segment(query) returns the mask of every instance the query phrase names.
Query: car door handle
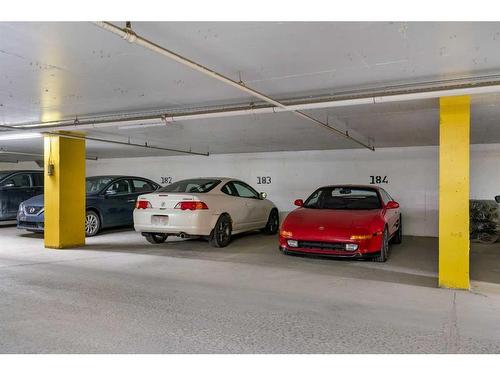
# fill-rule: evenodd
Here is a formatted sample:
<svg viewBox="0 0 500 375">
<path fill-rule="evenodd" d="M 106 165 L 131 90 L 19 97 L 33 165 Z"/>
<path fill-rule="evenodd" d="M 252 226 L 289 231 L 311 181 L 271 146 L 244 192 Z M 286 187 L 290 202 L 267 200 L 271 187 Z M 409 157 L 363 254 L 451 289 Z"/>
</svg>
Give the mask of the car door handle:
<svg viewBox="0 0 500 375">
<path fill-rule="evenodd" d="M 131 203 L 135 202 L 137 200 L 133 199 L 129 199 L 128 202 Z"/>
</svg>

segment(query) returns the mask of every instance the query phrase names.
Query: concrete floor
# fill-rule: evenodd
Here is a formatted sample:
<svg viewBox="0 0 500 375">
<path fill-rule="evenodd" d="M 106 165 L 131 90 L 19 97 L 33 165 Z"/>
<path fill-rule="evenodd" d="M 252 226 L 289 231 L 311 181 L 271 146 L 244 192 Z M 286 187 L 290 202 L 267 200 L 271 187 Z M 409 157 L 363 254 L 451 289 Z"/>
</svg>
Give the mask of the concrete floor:
<svg viewBox="0 0 500 375">
<path fill-rule="evenodd" d="M 240 236 L 227 248 L 215 249 L 200 241 L 176 241 L 157 246 L 150 245 L 134 232 L 121 230 L 108 232 L 88 240 L 87 248 L 71 250 L 44 250 L 42 236 L 21 232 L 12 227 L 2 227 L 0 234 L 0 352 L 9 353 L 500 353 L 500 244 L 485 246 L 473 245 L 471 273 L 474 280 L 472 292 L 436 289 L 437 239 L 407 236 L 403 245 L 394 246 L 390 260 L 385 264 L 357 261 L 341 261 L 285 256 L 277 252 L 277 238 L 256 234 Z"/>
</svg>

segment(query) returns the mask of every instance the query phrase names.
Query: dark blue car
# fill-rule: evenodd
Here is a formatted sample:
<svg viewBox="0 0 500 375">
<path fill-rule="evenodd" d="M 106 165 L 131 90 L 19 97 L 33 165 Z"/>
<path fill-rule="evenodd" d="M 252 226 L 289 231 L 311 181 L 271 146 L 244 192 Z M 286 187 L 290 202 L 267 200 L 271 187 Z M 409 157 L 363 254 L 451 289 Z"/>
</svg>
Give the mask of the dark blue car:
<svg viewBox="0 0 500 375">
<path fill-rule="evenodd" d="M 86 211 L 85 230 L 88 237 L 96 235 L 100 230 L 104 228 L 133 225 L 133 212 L 136 200 L 139 195 L 152 192 L 158 189 L 160 185 L 146 178 L 130 176 L 96 176 L 86 178 Z M 17 217 L 17 228 L 35 232 L 44 232 L 44 195 L 39 195 L 21 203 Z"/>
<path fill-rule="evenodd" d="M 20 203 L 32 197 L 43 193 L 43 186 L 44 178 L 43 171 L 38 170 L 13 170 L 11 171 L 0 171 L 0 221 L 15 220 Z"/>
</svg>

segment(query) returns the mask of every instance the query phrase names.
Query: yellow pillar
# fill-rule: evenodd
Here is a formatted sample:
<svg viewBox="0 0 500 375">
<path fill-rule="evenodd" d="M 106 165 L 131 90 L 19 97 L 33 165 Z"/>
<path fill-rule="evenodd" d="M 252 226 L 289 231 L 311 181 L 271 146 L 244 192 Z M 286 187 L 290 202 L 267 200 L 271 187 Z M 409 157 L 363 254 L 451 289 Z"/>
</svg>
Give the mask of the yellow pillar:
<svg viewBox="0 0 500 375">
<path fill-rule="evenodd" d="M 469 192 L 470 126 L 470 96 L 460 96 L 458 97 L 446 97 L 440 98 L 440 122 L 439 173 L 439 286 L 444 288 L 469 289 Z"/>
<path fill-rule="evenodd" d="M 45 220 L 45 247 L 59 249 L 81 246 L 85 244 L 85 140 L 64 137 L 62 132 L 61 135 L 46 135 L 44 139 L 44 170 L 45 176 L 44 199 L 45 210 L 44 214 Z M 69 135 L 72 133 L 64 133 Z"/>
</svg>

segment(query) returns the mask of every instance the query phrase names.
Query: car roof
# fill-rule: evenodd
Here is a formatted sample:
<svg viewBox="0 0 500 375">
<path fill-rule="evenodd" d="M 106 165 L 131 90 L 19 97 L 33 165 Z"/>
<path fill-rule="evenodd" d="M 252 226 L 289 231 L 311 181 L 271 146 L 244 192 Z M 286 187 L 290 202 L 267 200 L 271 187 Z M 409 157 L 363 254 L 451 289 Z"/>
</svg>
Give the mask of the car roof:
<svg viewBox="0 0 500 375">
<path fill-rule="evenodd" d="M 0 171 L 0 173 L 6 173 L 6 175 L 16 173 L 37 173 L 35 172 L 43 173 L 43 170 L 2 170 L 4 171 Z"/>
<path fill-rule="evenodd" d="M 320 187 L 321 188 L 335 188 L 339 187 L 356 188 L 365 189 L 378 190 L 382 189 L 380 186 L 374 185 L 351 184 L 337 184 L 335 185 L 328 185 Z"/>
<path fill-rule="evenodd" d="M 223 181 L 221 182 L 235 181 L 239 181 L 241 180 L 237 178 L 227 177 L 214 177 L 212 176 L 208 177 L 199 177 L 185 178 L 177 181 L 199 179 L 218 180 Z M 176 180 L 175 182 L 177 182 Z"/>
<path fill-rule="evenodd" d="M 137 176 L 123 175 L 98 175 L 94 176 L 89 176 L 85 178 L 108 178 L 112 179 L 123 178 L 142 179 L 153 181 L 151 179 L 144 177 Z"/>
</svg>

